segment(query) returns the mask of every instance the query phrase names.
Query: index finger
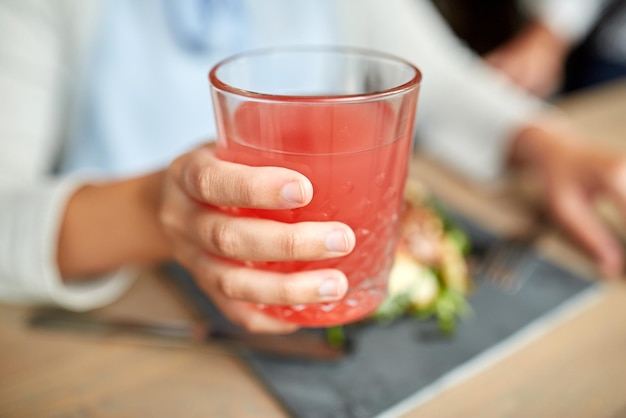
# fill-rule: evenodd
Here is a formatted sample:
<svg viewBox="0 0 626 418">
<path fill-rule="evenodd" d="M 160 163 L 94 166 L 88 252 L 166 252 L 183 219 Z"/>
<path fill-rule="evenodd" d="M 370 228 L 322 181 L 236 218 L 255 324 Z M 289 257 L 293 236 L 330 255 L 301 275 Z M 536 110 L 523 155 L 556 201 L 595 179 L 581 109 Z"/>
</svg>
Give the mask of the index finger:
<svg viewBox="0 0 626 418">
<path fill-rule="evenodd" d="M 171 172 L 180 187 L 191 197 L 201 202 L 216 206 L 229 206 L 245 208 L 272 209 L 286 209 L 295 208 L 307 205 L 311 201 L 313 194 L 313 188 L 311 182 L 303 175 L 293 170 L 280 167 L 254 167 L 225 161 L 217 158 L 212 148 L 208 146 L 203 146 L 175 160 L 170 167 Z"/>
</svg>

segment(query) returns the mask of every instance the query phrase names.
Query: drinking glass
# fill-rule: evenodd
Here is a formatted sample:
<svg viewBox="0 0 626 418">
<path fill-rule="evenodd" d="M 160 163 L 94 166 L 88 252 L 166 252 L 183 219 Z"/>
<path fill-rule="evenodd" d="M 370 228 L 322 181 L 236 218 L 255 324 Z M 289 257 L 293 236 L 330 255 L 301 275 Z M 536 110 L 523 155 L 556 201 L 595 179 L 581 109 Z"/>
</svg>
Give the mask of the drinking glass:
<svg viewBox="0 0 626 418">
<path fill-rule="evenodd" d="M 363 49 L 338 47 L 283 47 L 246 52 L 226 59 L 215 66 L 209 75 L 218 133 L 217 156 L 224 160 L 254 166 L 279 166 L 295 170 L 308 177 L 314 188 L 313 200 L 306 207 L 288 210 L 266 210 L 242 208 L 221 208 L 237 216 L 264 218 L 289 223 L 308 221 L 338 221 L 349 225 L 356 234 L 356 246 L 348 256 L 326 260 L 278 262 L 274 261 L 243 263 L 254 268 L 282 272 L 335 268 L 344 272 L 350 285 L 345 298 L 337 302 L 290 306 L 256 305 L 265 314 L 304 326 L 326 326 L 352 322 L 370 314 L 385 297 L 388 276 L 393 260 L 404 186 L 411 152 L 414 124 L 421 73 L 414 65 L 402 59 L 380 52 Z"/>
</svg>

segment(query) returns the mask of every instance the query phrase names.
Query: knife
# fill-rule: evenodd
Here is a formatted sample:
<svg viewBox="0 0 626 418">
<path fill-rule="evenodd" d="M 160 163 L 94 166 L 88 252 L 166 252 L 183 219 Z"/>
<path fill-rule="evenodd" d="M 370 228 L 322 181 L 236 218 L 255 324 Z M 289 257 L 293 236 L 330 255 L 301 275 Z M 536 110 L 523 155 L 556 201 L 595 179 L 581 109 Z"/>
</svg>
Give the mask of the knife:
<svg viewBox="0 0 626 418">
<path fill-rule="evenodd" d="M 215 342 L 236 349 L 245 349 L 273 356 L 304 360 L 313 360 L 336 361 L 344 357 L 350 350 L 350 343 L 342 346 L 334 346 L 328 343 L 323 337 L 302 331 L 292 334 L 285 335 L 251 334 L 240 330 L 211 327 L 202 322 L 180 321 L 168 321 L 154 322 L 131 319 L 113 318 L 104 318 L 92 314 L 78 313 L 54 309 L 37 311 L 29 318 L 28 322 L 31 327 L 58 330 L 65 330 L 103 335 L 118 334 L 165 338 L 171 340 L 189 343 L 198 343 Z"/>
</svg>

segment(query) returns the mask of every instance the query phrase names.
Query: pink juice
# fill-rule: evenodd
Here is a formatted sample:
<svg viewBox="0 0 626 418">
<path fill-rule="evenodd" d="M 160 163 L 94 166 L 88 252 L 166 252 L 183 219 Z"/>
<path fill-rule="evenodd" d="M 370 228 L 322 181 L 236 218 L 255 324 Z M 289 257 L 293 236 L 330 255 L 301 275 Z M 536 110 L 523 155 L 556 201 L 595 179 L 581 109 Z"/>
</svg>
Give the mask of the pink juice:
<svg viewBox="0 0 626 418">
<path fill-rule="evenodd" d="M 264 218 L 290 223 L 305 221 L 340 221 L 350 226 L 356 234 L 356 247 L 352 253 L 343 257 L 317 261 L 279 262 L 261 262 L 245 263 L 260 269 L 288 272 L 326 268 L 335 268 L 344 272 L 349 280 L 348 295 L 340 302 L 290 306 L 257 305 L 265 314 L 305 326 L 325 326 L 350 322 L 361 318 L 374 311 L 385 296 L 388 274 L 391 267 L 410 149 L 415 106 L 414 101 L 407 100 L 396 103 L 400 109 L 394 109 L 386 102 L 347 103 L 323 104 L 248 102 L 238 108 L 230 122 L 219 127 L 221 136 L 218 148 L 218 157 L 226 160 L 254 166 L 279 166 L 293 169 L 307 176 L 313 184 L 314 194 L 312 202 L 305 207 L 292 210 L 229 209 L 240 216 Z"/>
</svg>

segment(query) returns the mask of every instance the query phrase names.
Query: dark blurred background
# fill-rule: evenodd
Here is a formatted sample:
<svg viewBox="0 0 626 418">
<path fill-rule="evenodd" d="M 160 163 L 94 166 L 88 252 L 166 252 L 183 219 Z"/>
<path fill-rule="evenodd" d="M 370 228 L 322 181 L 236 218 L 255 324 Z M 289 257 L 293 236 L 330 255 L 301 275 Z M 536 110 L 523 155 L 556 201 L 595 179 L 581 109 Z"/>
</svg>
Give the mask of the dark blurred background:
<svg viewBox="0 0 626 418">
<path fill-rule="evenodd" d="M 606 5 L 590 32 L 572 48 L 564 65 L 563 85 L 558 93 L 566 93 L 589 87 L 626 76 L 626 53 L 622 50 L 626 44 L 626 0 L 610 0 Z M 432 0 L 453 30 L 468 46 L 480 55 L 486 54 L 511 39 L 529 23 L 530 17 L 526 16 L 518 0 Z"/>
</svg>

